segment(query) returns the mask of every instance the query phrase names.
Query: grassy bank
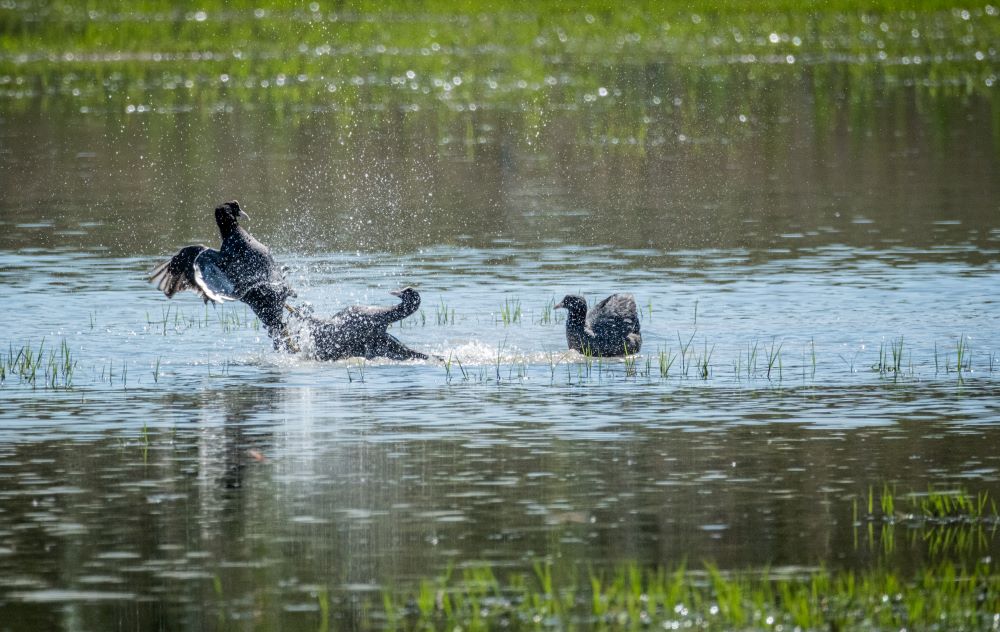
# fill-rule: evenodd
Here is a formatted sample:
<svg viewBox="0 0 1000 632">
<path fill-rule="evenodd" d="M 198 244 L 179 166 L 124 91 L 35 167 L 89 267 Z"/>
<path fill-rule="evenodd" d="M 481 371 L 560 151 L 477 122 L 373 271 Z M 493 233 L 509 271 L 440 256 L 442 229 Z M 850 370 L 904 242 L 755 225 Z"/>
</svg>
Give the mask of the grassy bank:
<svg viewBox="0 0 1000 632">
<path fill-rule="evenodd" d="M 385 590 L 381 607 L 373 604 L 373 620 L 383 617 L 389 629 L 635 629 L 644 628 L 716 630 L 793 628 L 803 630 L 890 629 L 994 630 L 1000 617 L 1000 575 L 989 557 L 981 557 L 991 536 L 968 539 L 969 548 L 940 547 L 940 540 L 961 540 L 971 526 L 995 533 L 998 518 L 995 504 L 984 491 L 975 495 L 963 490 L 897 495 L 887 485 L 880 491 L 868 490 L 866 511 L 855 502 L 853 512 L 854 529 L 872 531 L 872 525 L 881 524 L 880 540 L 893 540 L 895 527 L 906 532 L 919 550 L 924 542 L 930 557 L 925 564 L 905 573 L 884 562 L 892 549 L 855 542 L 855 546 L 868 546 L 878 560 L 872 568 L 831 570 L 824 567 L 724 571 L 709 562 L 695 566 L 652 567 L 635 562 L 620 565 L 611 572 L 565 568 L 556 563 L 536 563 L 532 572 L 496 574 L 488 565 L 474 565 L 422 581 L 416 590 Z M 980 562 L 954 562 L 956 557 Z"/>
<path fill-rule="evenodd" d="M 623 565 L 613 574 L 557 579 L 551 565 L 537 564 L 535 572 L 498 579 L 488 567 L 477 567 L 424 582 L 416 593 L 386 593 L 383 606 L 388 629 L 462 629 L 466 630 L 509 629 L 694 629 L 707 630 L 757 629 L 843 630 L 848 629 L 993 629 L 1000 614 L 1000 575 L 987 563 L 967 567 L 945 564 L 926 568 L 908 577 L 884 570 L 835 572 L 824 569 L 783 573 L 723 572 L 710 564 L 698 569 L 678 568 L 644 571 L 636 564 Z"/>
<path fill-rule="evenodd" d="M 910 86 L 929 93 L 990 93 L 994 83 L 1000 27 L 999 9 L 985 2 L 791 2 L 776 0 L 765 3 L 708 2 L 693 9 L 687 4 L 645 2 L 618 9 L 605 2 L 585 2 L 568 11 L 557 4 L 505 3 L 484 8 L 471 2 L 355 3 L 334 11 L 316 4 L 278 3 L 262 8 L 255 3 L 212 1 L 183 6 L 165 2 L 111 3 L 76 2 L 20 3 L 0 10 L 0 98 L 13 100 L 68 94 L 79 104 L 148 103 L 153 108 L 219 101 L 323 104 L 334 109 L 444 105 L 444 109 L 541 107 L 626 108 L 636 116 L 676 98 L 688 101 L 760 100 L 774 79 L 801 77 L 819 97 L 864 101 L 893 86 Z"/>
</svg>

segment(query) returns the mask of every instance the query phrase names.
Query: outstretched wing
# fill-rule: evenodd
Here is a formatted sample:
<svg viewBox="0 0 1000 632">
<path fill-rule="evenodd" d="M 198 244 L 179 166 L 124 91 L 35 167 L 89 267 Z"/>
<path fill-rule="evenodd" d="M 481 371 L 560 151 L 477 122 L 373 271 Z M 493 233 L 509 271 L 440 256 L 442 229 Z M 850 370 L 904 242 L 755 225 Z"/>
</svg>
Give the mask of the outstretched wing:
<svg viewBox="0 0 1000 632">
<path fill-rule="evenodd" d="M 198 255 L 208 248 L 202 245 L 193 245 L 183 248 L 170 259 L 159 264 L 151 271 L 148 280 L 156 285 L 168 298 L 172 298 L 177 292 L 196 287 L 194 276 L 194 262 Z"/>
<path fill-rule="evenodd" d="M 588 314 L 586 325 L 600 340 L 623 340 L 630 334 L 640 332 L 640 326 L 634 297 L 630 294 L 614 294 L 599 302 Z"/>
<path fill-rule="evenodd" d="M 204 249 L 194 260 L 194 275 L 196 286 L 196 291 L 206 299 L 221 303 L 225 300 L 240 300 L 243 296 L 237 293 L 233 283 L 226 273 L 222 263 L 222 255 L 217 251 L 210 249 Z"/>
<path fill-rule="evenodd" d="M 173 297 L 177 292 L 189 289 L 199 294 L 206 302 L 210 300 L 221 304 L 224 300 L 238 300 L 232 282 L 225 273 L 220 253 L 201 245 L 192 245 L 182 249 L 170 259 L 157 265 L 150 274 L 149 279 L 168 297 Z"/>
</svg>

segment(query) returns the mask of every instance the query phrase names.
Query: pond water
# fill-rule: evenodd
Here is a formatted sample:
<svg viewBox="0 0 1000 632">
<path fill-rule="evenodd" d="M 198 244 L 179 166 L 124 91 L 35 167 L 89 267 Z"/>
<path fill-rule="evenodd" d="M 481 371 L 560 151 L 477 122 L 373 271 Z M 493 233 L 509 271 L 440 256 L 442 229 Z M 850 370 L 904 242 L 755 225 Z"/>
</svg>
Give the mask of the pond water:
<svg viewBox="0 0 1000 632">
<path fill-rule="evenodd" d="M 273 95 L 274 86 L 248 80 L 238 94 L 202 84 L 227 61 L 176 59 L 167 71 L 150 57 L 130 61 L 2 58 L 5 87 L 0 103 L 0 298 L 5 324 L 0 409 L 0 629 L 203 628 L 250 624 L 313 629 L 326 595 L 341 629 L 378 625 L 379 592 L 476 563 L 520 571 L 542 558 L 585 569 L 635 560 L 649 566 L 710 560 L 724 568 L 911 567 L 936 556 L 920 533 L 871 536 L 854 521 L 853 505 L 887 485 L 901 496 L 934 488 L 1000 494 L 1000 284 L 1000 127 L 995 89 L 949 90 L 948 78 L 910 68 L 895 82 L 892 65 L 816 53 L 806 69 L 753 70 L 769 61 L 737 64 L 730 58 L 693 57 L 668 37 L 663 49 L 614 49 L 596 78 L 581 70 L 594 55 L 545 62 L 577 82 L 540 82 L 544 105 L 518 92 L 518 68 L 495 71 L 513 89 L 462 103 L 403 85 L 377 63 L 349 102 Z M 326 314 L 353 303 L 391 304 L 390 290 L 414 284 L 423 296 L 422 310 L 391 330 L 405 343 L 436 358 L 424 362 L 348 361 L 321 363 L 276 353 L 247 308 L 205 306 L 190 292 L 168 300 L 144 280 L 152 266 L 187 243 L 217 244 L 213 206 L 233 197 L 252 215 L 247 228 L 286 266 L 299 298 Z M 551 306 L 568 292 L 594 300 L 616 291 L 632 291 L 642 311 L 643 351 L 633 359 L 590 360 L 566 351 L 562 315 Z M 963 562 L 997 555 L 996 535 L 946 553 Z M 10 369 L 24 348 L 43 357 L 33 380 Z M 983 43 L 982 24 L 996 13 L 979 11 L 971 21 L 971 48 Z M 509 58 L 513 52 L 480 50 L 475 65 Z M 649 62 L 652 54 L 674 55 L 678 70 Z M 189 96 L 177 96 L 186 75 L 197 78 Z M 102 89 L 85 82 L 103 69 L 109 73 Z"/>
</svg>

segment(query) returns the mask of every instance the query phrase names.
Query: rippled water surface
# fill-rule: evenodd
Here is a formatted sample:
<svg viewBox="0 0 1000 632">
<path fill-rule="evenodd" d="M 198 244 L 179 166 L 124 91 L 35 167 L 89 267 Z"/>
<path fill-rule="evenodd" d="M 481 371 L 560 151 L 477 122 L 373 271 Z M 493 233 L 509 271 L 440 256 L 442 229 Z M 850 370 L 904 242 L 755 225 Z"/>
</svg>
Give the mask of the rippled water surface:
<svg viewBox="0 0 1000 632">
<path fill-rule="evenodd" d="M 476 563 L 522 571 L 545 559 L 581 569 L 712 561 L 724 568 L 912 567 L 927 559 L 979 560 L 999 553 L 994 532 L 941 553 L 916 532 L 889 540 L 856 523 L 855 505 L 885 486 L 905 496 L 935 488 L 1000 494 L 1000 159 L 996 88 L 996 8 L 801 17 L 598 14 L 395 14 L 379 29 L 365 13 L 219 11 L 99 13 L 20 3 L 0 10 L 13 43 L 0 54 L 0 360 L 0 629 L 315 628 L 325 607 L 341 629 L 381 626 L 379 593 Z M 218 244 L 212 208 L 236 197 L 253 218 L 246 226 L 285 265 L 299 298 L 323 314 L 353 303 L 391 304 L 396 287 L 416 285 L 423 307 L 391 332 L 432 360 L 317 362 L 277 353 L 247 308 L 205 306 L 190 292 L 168 300 L 144 280 L 153 265 L 187 243 Z M 591 298 L 632 291 L 640 307 L 644 347 L 636 358 L 591 360 L 565 350 L 563 313 L 551 307 L 568 292 Z M 128 32 L 151 37 L 171 23 L 202 47 L 132 50 Z M 502 26 L 527 49 L 492 44 L 485 35 Z M 249 47 L 256 25 L 286 43 Z M 46 44 L 46 30 L 71 26 L 65 46 Z M 28 352 L 42 358 L 32 373 L 14 368 Z M 213 33 L 231 26 L 232 46 L 218 46 Z"/>
</svg>

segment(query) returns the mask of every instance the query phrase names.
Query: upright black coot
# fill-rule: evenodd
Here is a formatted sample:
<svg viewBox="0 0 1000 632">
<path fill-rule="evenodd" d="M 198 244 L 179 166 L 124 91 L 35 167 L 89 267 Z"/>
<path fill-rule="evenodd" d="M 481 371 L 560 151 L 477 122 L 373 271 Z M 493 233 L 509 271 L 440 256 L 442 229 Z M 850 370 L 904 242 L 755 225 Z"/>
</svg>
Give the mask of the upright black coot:
<svg viewBox="0 0 1000 632">
<path fill-rule="evenodd" d="M 312 339 L 314 356 L 320 360 L 334 360 L 350 357 L 363 357 L 367 358 L 384 357 L 397 360 L 418 359 L 427 359 L 427 355 L 411 350 L 387 332 L 387 327 L 392 323 L 403 319 L 416 312 L 420 304 L 420 295 L 415 289 L 408 287 L 390 293 L 401 298 L 401 303 L 393 307 L 373 306 L 352 306 L 342 310 L 329 319 L 321 319 L 310 316 L 300 316 Z"/>
<path fill-rule="evenodd" d="M 249 217 L 234 199 L 215 208 L 215 217 L 222 239 L 220 250 L 214 250 L 202 245 L 193 245 L 183 248 L 171 259 L 160 264 L 152 271 L 149 278 L 169 298 L 181 290 L 190 289 L 202 296 L 206 303 L 210 300 L 219 303 L 228 300 L 239 300 L 248 304 L 267 329 L 277 346 L 284 337 L 283 310 L 285 301 L 295 293 L 287 284 L 279 267 L 271 256 L 269 250 L 239 225 L 239 219 Z"/>
<path fill-rule="evenodd" d="M 636 353 L 640 350 L 641 344 L 640 326 L 634 297 L 630 294 L 613 294 L 600 302 L 588 312 L 586 300 L 579 295 L 568 295 L 554 307 L 567 309 L 566 335 L 569 348 L 579 352 L 602 357 L 619 356 Z"/>
</svg>

